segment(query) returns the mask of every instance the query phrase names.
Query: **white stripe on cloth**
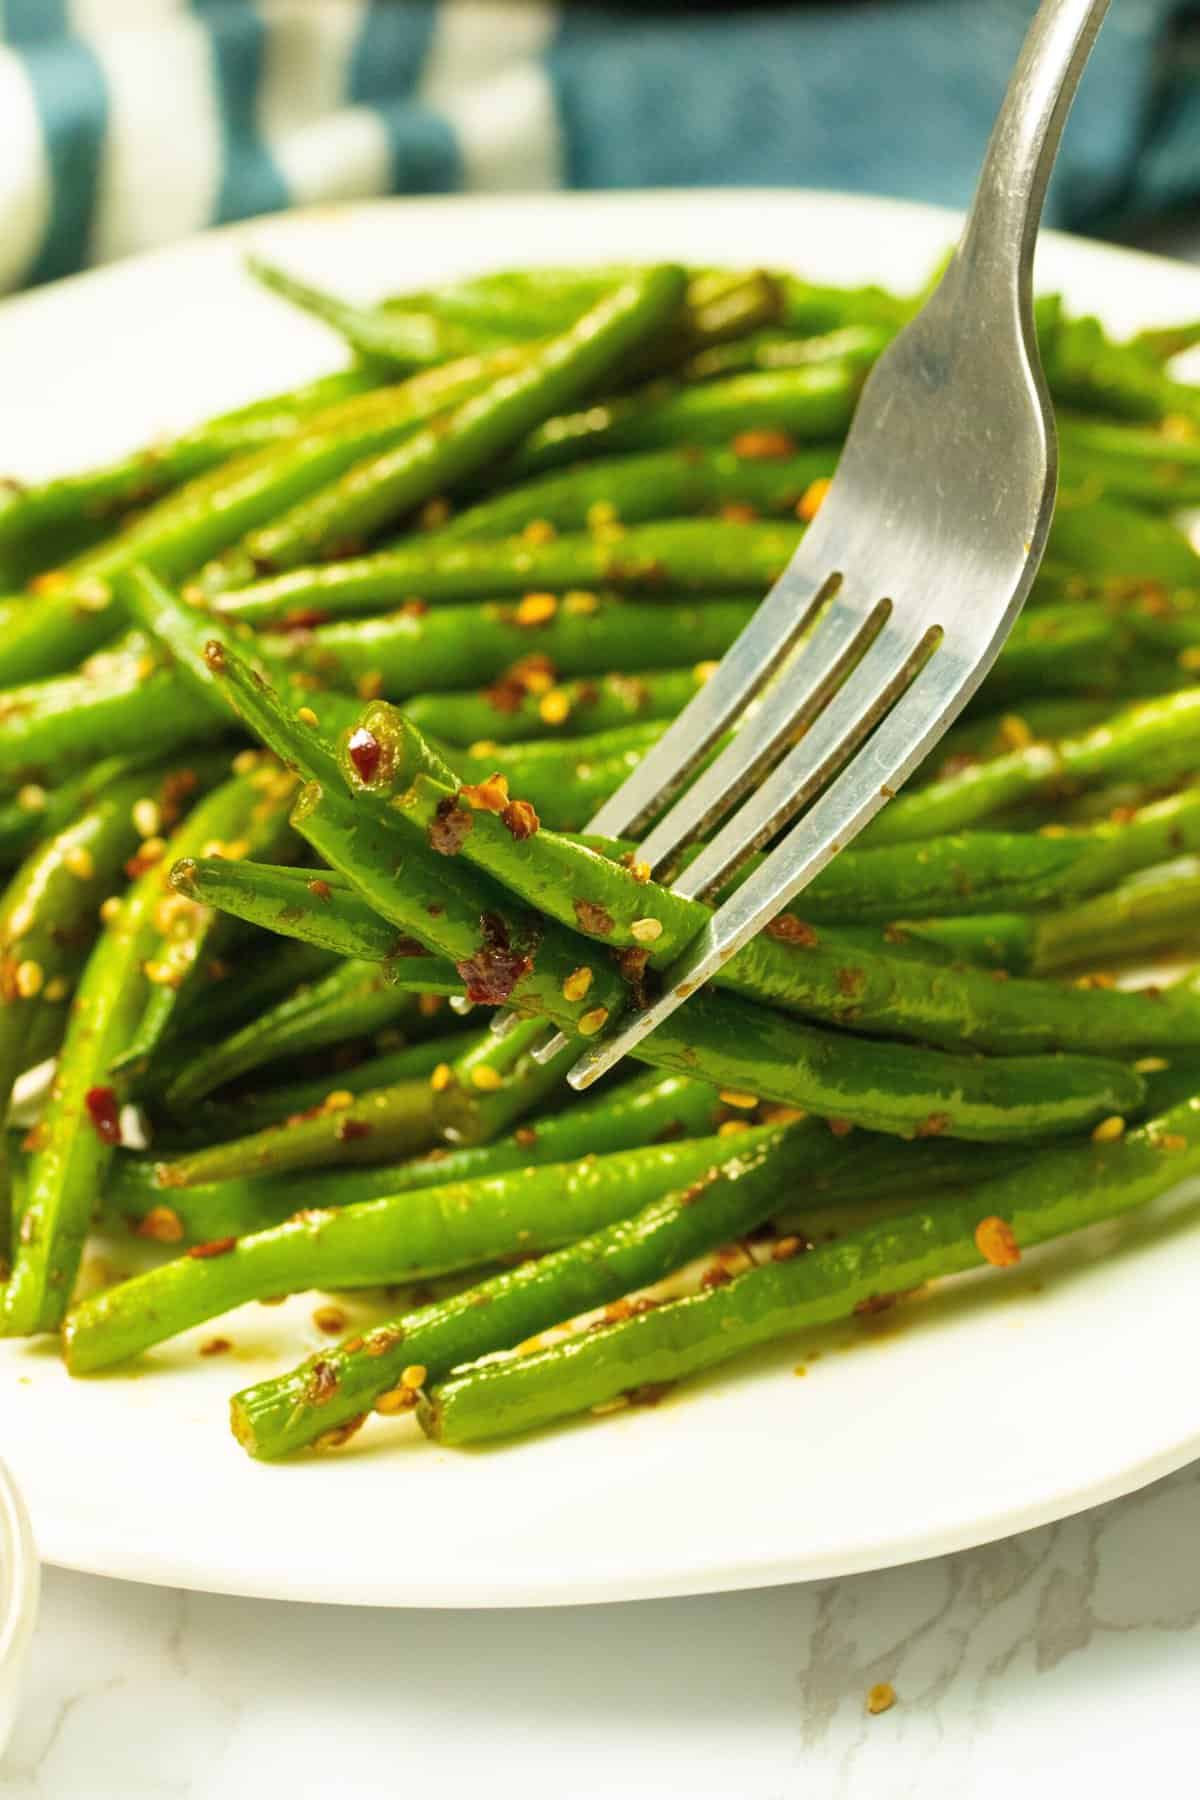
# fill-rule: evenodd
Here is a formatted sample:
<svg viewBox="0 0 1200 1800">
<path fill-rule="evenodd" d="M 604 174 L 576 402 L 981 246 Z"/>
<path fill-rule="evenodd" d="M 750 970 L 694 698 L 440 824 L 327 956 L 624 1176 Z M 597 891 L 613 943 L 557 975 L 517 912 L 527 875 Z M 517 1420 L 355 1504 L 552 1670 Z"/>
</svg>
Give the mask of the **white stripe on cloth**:
<svg viewBox="0 0 1200 1800">
<path fill-rule="evenodd" d="M 444 0 L 437 10 L 433 38 L 421 85 L 420 98 L 449 121 L 459 141 L 465 188 L 480 190 L 543 190 L 561 186 L 564 162 L 562 136 L 551 86 L 540 57 L 557 28 L 558 8 L 541 0 Z"/>
<path fill-rule="evenodd" d="M 185 0 L 139 0 L 127 13 L 115 14 L 110 0 L 71 0 L 71 23 L 95 53 L 109 91 L 109 124 L 100 168 L 89 261 L 102 262 L 187 235 L 210 223 L 220 181 L 222 153 L 219 114 L 210 37 L 201 21 L 187 14 Z"/>
<path fill-rule="evenodd" d="M 309 0 L 288 0 L 265 6 L 266 47 L 258 107 L 259 129 L 296 205 L 366 197 L 386 192 L 390 184 L 391 156 L 386 129 L 376 109 L 345 104 L 351 63 L 366 11 L 366 0 L 326 0 L 318 7 Z"/>
<path fill-rule="evenodd" d="M 0 156 L 0 264 L 0 293 L 20 284 L 39 249 L 49 216 L 51 201 L 51 182 L 37 109 L 23 59 L 11 50 L 0 45 L 0 132 L 3 138 L 3 152 Z"/>
</svg>

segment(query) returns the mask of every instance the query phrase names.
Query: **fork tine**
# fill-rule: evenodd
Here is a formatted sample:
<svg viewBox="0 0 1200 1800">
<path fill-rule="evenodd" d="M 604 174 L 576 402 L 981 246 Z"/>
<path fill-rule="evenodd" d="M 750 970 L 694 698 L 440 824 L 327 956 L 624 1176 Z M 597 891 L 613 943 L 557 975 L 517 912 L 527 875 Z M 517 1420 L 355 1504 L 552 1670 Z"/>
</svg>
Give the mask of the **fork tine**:
<svg viewBox="0 0 1200 1800">
<path fill-rule="evenodd" d="M 587 825 L 590 834 L 613 837 L 636 833 L 645 820 L 669 801 L 723 732 L 762 688 L 822 606 L 836 591 L 841 579 L 836 573 L 819 586 L 793 562 L 738 636 L 707 683 L 701 688 L 627 779 Z"/>
<path fill-rule="evenodd" d="M 936 629 L 919 631 L 915 624 L 888 626 L 807 733 L 681 875 L 674 887 L 689 899 L 715 893 L 750 853 L 768 843 L 801 808 L 813 801 L 840 767 L 854 752 L 914 678 L 940 636 Z"/>
<path fill-rule="evenodd" d="M 591 1046 L 567 1075 L 572 1088 L 584 1090 L 655 1030 L 689 996 L 770 920 L 866 825 L 917 766 L 944 729 L 946 701 L 926 663 L 850 763 L 756 871 L 732 895 L 666 975 L 663 994 L 645 1010 L 628 1016 L 611 1035 Z M 957 711 L 973 689 L 965 671 L 957 669 L 949 712 Z M 727 830 L 738 827 L 740 814 Z"/>
<path fill-rule="evenodd" d="M 859 656 L 866 651 L 885 625 L 891 602 L 883 601 L 870 608 L 845 603 L 840 595 L 800 650 L 794 665 L 785 667 L 755 713 L 741 727 L 719 757 L 692 784 L 642 842 L 638 853 L 656 875 L 690 840 L 702 835 L 732 810 L 783 749 L 793 732 L 817 718 Z"/>
</svg>

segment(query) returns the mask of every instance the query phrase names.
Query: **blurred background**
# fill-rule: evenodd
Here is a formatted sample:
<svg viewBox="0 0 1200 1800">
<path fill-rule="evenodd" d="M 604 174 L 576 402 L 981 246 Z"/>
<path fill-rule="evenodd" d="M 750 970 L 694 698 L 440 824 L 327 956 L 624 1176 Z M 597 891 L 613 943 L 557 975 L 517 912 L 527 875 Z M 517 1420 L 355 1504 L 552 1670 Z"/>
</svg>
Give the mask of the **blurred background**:
<svg viewBox="0 0 1200 1800">
<path fill-rule="evenodd" d="M 956 204 L 963 202 L 1034 0 L 825 0 L 825 4 L 604 6 L 540 0 L 0 0 L 0 291 L 36 283 L 220 223 L 294 206 L 384 194 L 714 184 L 796 184 L 878 192 Z M 1187 236 L 1200 193 L 1200 5 L 1193 0 L 1115 0 L 1071 123 L 1051 198 L 1050 222 L 1093 234 L 1159 244 Z"/>
</svg>

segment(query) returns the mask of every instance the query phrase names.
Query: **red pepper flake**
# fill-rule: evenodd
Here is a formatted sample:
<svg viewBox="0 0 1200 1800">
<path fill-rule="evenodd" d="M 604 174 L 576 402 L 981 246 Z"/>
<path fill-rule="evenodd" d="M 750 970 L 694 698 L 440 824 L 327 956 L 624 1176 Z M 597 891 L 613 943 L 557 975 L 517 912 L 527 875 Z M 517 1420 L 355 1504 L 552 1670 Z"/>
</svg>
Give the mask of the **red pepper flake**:
<svg viewBox="0 0 1200 1800">
<path fill-rule="evenodd" d="M 787 433 L 778 429 L 759 428 L 742 431 L 733 438 L 731 448 L 735 456 L 748 460 L 761 460 L 794 456 L 797 447 L 794 439 Z"/>
<path fill-rule="evenodd" d="M 344 1142 L 364 1139 L 371 1135 L 372 1129 L 371 1125 L 366 1121 L 347 1118 L 341 1120 L 337 1128 L 336 1135 L 339 1142 Z"/>
<path fill-rule="evenodd" d="M 465 784 L 458 791 L 458 797 L 474 809 L 502 815 L 510 803 L 507 778 L 499 773 L 494 773 L 479 784 Z"/>
<path fill-rule="evenodd" d="M 233 1341 L 225 1337 L 216 1336 L 205 1341 L 199 1348 L 199 1354 L 203 1357 L 210 1357 L 227 1353 L 233 1349 Z"/>
<path fill-rule="evenodd" d="M 515 1141 L 523 1147 L 529 1147 L 537 1143 L 537 1131 L 529 1126 L 522 1126 L 517 1128 L 514 1134 Z"/>
<path fill-rule="evenodd" d="M 332 888 L 329 882 L 322 879 L 315 879 L 308 882 L 308 890 L 317 898 L 326 902 L 332 898 Z"/>
<path fill-rule="evenodd" d="M 318 1406 L 330 1400 L 338 1390 L 339 1378 L 336 1367 L 326 1359 L 321 1358 L 313 1362 L 306 1385 L 305 1398 L 309 1405 Z"/>
<path fill-rule="evenodd" d="M 608 909 L 601 904 L 583 899 L 576 899 L 573 903 L 573 909 L 581 930 L 591 935 L 609 936 L 614 928 L 614 921 Z"/>
<path fill-rule="evenodd" d="M 178 1213 L 173 1208 L 163 1205 L 151 1207 L 135 1227 L 136 1235 L 161 1243 L 171 1243 L 180 1242 L 185 1234 L 184 1224 Z"/>
<path fill-rule="evenodd" d="M 928 1115 L 916 1128 L 916 1137 L 925 1138 L 944 1135 L 953 1123 L 952 1116 L 947 1113 L 941 1112 Z"/>
<path fill-rule="evenodd" d="M 422 957 L 427 954 L 424 946 L 417 939 L 406 936 L 400 936 L 395 941 L 391 952 L 392 956 L 399 958 L 409 958 Z"/>
<path fill-rule="evenodd" d="M 732 1274 L 721 1265 L 715 1265 L 705 1271 L 700 1282 L 700 1287 L 705 1290 L 710 1290 L 722 1287 L 729 1284 L 733 1279 Z"/>
<path fill-rule="evenodd" d="M 806 948 L 815 948 L 819 942 L 818 934 L 813 926 L 789 913 L 781 913 L 765 927 L 766 935 L 778 941 Z"/>
<path fill-rule="evenodd" d="M 841 1117 L 830 1117 L 826 1121 L 829 1131 L 836 1137 L 843 1137 L 849 1135 L 853 1128 L 852 1121 Z"/>
<path fill-rule="evenodd" d="M 85 1106 L 91 1123 L 102 1143 L 116 1147 L 121 1141 L 119 1106 L 115 1091 L 110 1087 L 98 1086 L 88 1089 L 85 1095 Z"/>
<path fill-rule="evenodd" d="M 459 805 L 456 797 L 447 796 L 438 803 L 435 818 L 428 830 L 427 836 L 430 847 L 437 853 L 447 856 L 456 855 L 473 827 L 473 817 L 470 811 Z"/>
<path fill-rule="evenodd" d="M 278 627 L 281 631 L 299 631 L 311 629 L 328 622 L 330 615 L 327 611 L 315 607 L 297 608 L 284 616 Z"/>
<path fill-rule="evenodd" d="M 363 785 L 369 785 L 376 779 L 382 759 L 382 746 L 374 733 L 361 726 L 353 731 L 347 743 L 347 754 Z"/>
<path fill-rule="evenodd" d="M 499 816 L 515 841 L 523 841 L 536 834 L 540 827 L 540 819 L 533 805 L 527 801 L 515 800 L 505 807 Z"/>
<path fill-rule="evenodd" d="M 855 998 L 860 994 L 865 984 L 865 975 L 863 969 L 851 967 L 843 967 L 837 971 L 836 980 L 839 994 L 846 998 Z"/>
<path fill-rule="evenodd" d="M 504 920 L 490 911 L 481 917 L 482 946 L 474 955 L 457 963 L 456 968 L 466 987 L 467 998 L 477 1004 L 501 1005 L 507 1001 L 517 985 L 533 968 L 533 959 L 530 955 L 513 947 Z"/>
<path fill-rule="evenodd" d="M 237 1236 L 228 1236 L 191 1246 L 186 1253 L 188 1257 L 196 1259 L 208 1259 L 222 1256 L 231 1252 L 236 1248 L 238 1241 Z"/>
</svg>

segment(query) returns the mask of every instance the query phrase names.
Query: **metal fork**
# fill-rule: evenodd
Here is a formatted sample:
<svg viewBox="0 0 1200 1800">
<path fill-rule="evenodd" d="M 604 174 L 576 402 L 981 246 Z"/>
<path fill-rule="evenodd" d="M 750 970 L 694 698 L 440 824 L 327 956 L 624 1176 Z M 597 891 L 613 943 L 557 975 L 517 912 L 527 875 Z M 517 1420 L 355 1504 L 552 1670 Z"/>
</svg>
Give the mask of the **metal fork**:
<svg viewBox="0 0 1200 1800">
<path fill-rule="evenodd" d="M 926 756 L 983 681 L 1025 600 L 1044 550 L 1057 485 L 1057 440 L 1032 324 L 1032 261 L 1045 192 L 1066 116 L 1109 0 L 1043 0 L 1030 28 L 991 136 L 962 239 L 934 294 L 876 365 L 865 387 L 830 491 L 791 563 L 707 683 L 587 828 L 596 835 L 636 837 L 657 817 L 636 854 L 657 875 L 695 838 L 716 833 L 672 886 L 688 898 L 714 898 L 751 853 L 787 832 L 663 977 L 661 998 L 617 1021 L 569 1071 L 572 1087 L 586 1088 L 650 1033 L 801 891 L 873 818 Z M 743 725 L 690 786 L 684 785 L 737 721 Z M 568 1041 L 560 1034 L 535 1052 L 545 1061 Z"/>
</svg>

